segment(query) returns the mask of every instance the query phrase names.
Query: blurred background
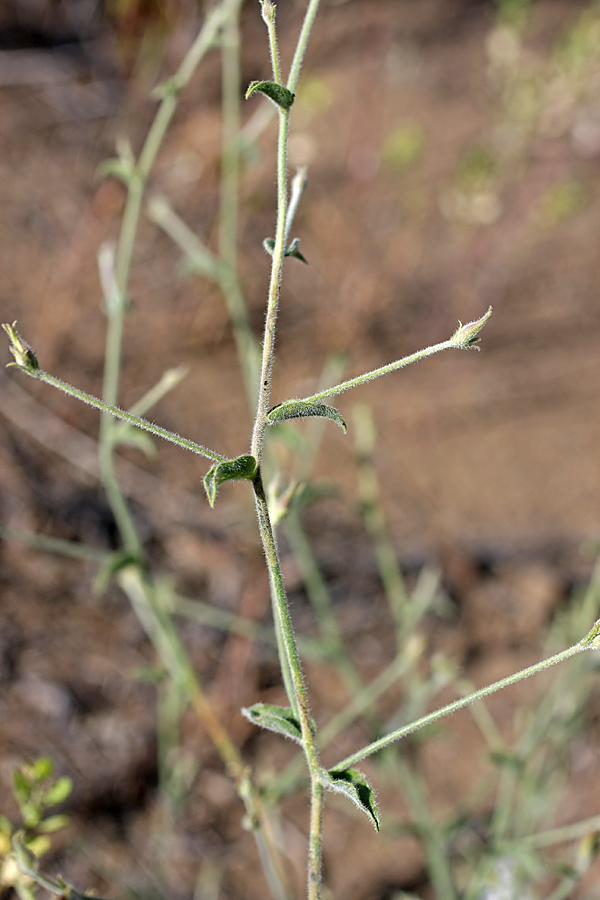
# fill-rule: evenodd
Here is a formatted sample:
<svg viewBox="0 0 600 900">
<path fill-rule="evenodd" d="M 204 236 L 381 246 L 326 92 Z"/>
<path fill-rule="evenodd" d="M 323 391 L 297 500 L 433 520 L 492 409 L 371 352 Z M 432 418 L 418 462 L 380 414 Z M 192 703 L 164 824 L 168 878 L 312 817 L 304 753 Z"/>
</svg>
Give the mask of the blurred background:
<svg viewBox="0 0 600 900">
<path fill-rule="evenodd" d="M 308 183 L 294 227 L 309 265 L 290 259 L 283 284 L 273 401 L 310 394 L 332 366 L 346 378 L 447 338 L 458 325 L 494 308 L 477 353 L 445 353 L 338 398 L 350 434 L 327 427 L 310 475 L 319 499 L 304 512 L 304 523 L 350 644 L 366 675 L 375 676 L 388 641 L 380 575 L 359 514 L 362 498 L 356 459 L 356 403 L 368 406 L 378 436 L 373 454 L 390 544 L 411 585 L 425 569 L 438 572 L 446 610 L 425 623 L 429 652 L 442 652 L 479 685 L 539 659 L 550 623 L 591 576 L 600 521 L 599 310 L 600 253 L 600 4 L 585 0 L 323 0 L 291 116 L 290 167 L 308 165 Z M 116 897 L 259 897 L 264 889 L 234 791 L 197 724 L 182 717 L 177 759 L 179 794 L 166 811 L 160 792 L 154 688 L 142 674 L 154 659 L 140 626 L 116 587 L 93 594 L 94 564 L 41 551 L 5 536 L 2 543 L 0 650 L 0 809 L 11 809 L 10 772 L 20 761 L 46 754 L 76 785 L 68 809 L 73 824 L 58 841 L 52 864 L 75 881 Z M 117 237 L 125 190 L 115 179 L 99 179 L 98 167 L 126 137 L 137 152 L 156 109 L 150 90 L 177 67 L 211 4 L 185 0 L 3 0 L 0 17 L 0 309 L 36 349 L 41 367 L 93 394 L 101 393 L 105 326 L 96 260 L 99 245 Z M 227 313 L 218 290 L 184 264 L 180 249 L 150 221 L 143 219 L 133 261 L 120 405 L 131 406 L 167 369 L 186 363 L 188 376 L 151 414 L 159 423 L 231 457 L 246 452 L 251 419 Z M 248 491 L 225 485 L 213 512 L 202 493 L 203 461 L 163 444 L 151 460 L 136 450 L 123 450 L 121 476 L 153 565 L 175 577 L 182 592 L 258 621 L 268 621 L 268 599 Z M 8 369 L 0 374 L 0 516 L 10 529 L 114 549 L 116 529 L 96 476 L 97 413 Z M 209 247 L 218 240 L 221 103 L 221 63 L 209 53 L 185 93 L 149 184 L 149 197 L 162 197 Z M 249 640 L 188 623 L 184 629 L 192 658 L 239 746 L 277 770 L 289 748 L 257 738 L 237 710 L 265 696 L 282 697 L 271 653 Z M 260 336 L 270 265 L 261 241 L 273 233 L 275 123 L 253 98 L 242 107 L 245 134 L 239 220 L 239 271 L 252 325 Z M 383 900 L 403 890 L 434 896 L 414 836 L 386 835 L 359 858 L 367 825 L 339 817 L 325 859 L 328 880 L 345 900 Z M 466 716 L 426 762 L 436 813 L 454 809 L 470 783 L 482 749 Z M 585 725 L 572 744 L 559 820 L 599 813 L 597 736 L 600 693 L 586 697 Z M 270 67 L 258 3 L 248 0 L 241 15 L 241 84 L 270 76 Z M 313 627 L 301 566 L 284 536 L 281 549 L 299 632 Z M 305 809 L 297 800 L 285 809 L 283 829 L 300 883 L 303 872 Z M 288 64 L 306 4 L 280 0 L 277 16 L 284 70 Z M 345 693 L 316 663 L 311 669 L 315 712 L 326 719 Z M 510 735 L 515 702 L 535 703 L 537 687 L 528 686 L 489 705 Z M 284 471 L 292 471 L 289 450 L 278 450 Z"/>
</svg>

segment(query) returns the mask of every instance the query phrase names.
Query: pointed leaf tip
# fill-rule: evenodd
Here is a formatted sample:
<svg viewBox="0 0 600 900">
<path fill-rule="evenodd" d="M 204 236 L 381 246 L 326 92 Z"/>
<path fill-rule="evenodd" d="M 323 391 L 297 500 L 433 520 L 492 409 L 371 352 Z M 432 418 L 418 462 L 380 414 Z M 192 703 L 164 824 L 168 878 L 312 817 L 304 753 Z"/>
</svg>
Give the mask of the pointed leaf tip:
<svg viewBox="0 0 600 900">
<path fill-rule="evenodd" d="M 323 403 L 315 401 L 307 401 L 295 399 L 290 399 L 272 408 L 268 413 L 266 418 L 269 425 L 273 425 L 286 420 L 294 418 L 313 417 L 322 417 L 330 419 L 340 426 L 345 433 L 347 429 L 344 419 L 336 409 Z"/>
<path fill-rule="evenodd" d="M 253 480 L 256 474 L 257 465 L 254 457 L 250 455 L 243 455 L 234 459 L 226 460 L 217 464 L 210 468 L 203 480 L 204 487 L 211 507 L 214 507 L 218 487 L 224 482 L 229 480 L 242 479 Z"/>
<path fill-rule="evenodd" d="M 281 734 L 302 745 L 302 732 L 300 722 L 291 709 L 263 703 L 257 703 L 249 708 L 242 708 L 241 713 L 252 723 L 271 731 Z"/>
<path fill-rule="evenodd" d="M 321 782 L 325 789 L 344 794 L 361 810 L 368 816 L 376 831 L 380 831 L 380 818 L 374 790 L 361 772 L 352 768 L 338 770 L 321 770 L 320 777 Z"/>
<path fill-rule="evenodd" d="M 249 99 L 254 93 L 259 92 L 263 94 L 276 105 L 284 110 L 289 110 L 294 101 L 294 94 L 285 87 L 270 81 L 252 81 L 249 86 L 245 95 L 245 99 Z"/>
</svg>

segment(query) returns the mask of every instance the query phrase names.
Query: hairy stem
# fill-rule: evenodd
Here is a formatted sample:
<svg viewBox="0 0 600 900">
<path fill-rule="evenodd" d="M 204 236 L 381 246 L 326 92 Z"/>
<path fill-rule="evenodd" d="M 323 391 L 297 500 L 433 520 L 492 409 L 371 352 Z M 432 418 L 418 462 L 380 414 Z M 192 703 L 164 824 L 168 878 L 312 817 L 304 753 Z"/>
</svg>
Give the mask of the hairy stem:
<svg viewBox="0 0 600 900">
<path fill-rule="evenodd" d="M 459 699 L 412 722 L 370 744 L 336 764 L 335 768 L 340 769 L 352 766 L 361 760 L 396 742 L 422 728 L 432 724 L 442 718 L 479 700 L 497 691 L 507 687 L 565 660 L 586 649 L 594 649 L 594 644 L 585 640 L 559 653 Z"/>
<path fill-rule="evenodd" d="M 34 372 L 28 371 L 25 367 L 19 366 L 25 373 L 44 382 L 81 401 L 117 419 L 123 421 L 192 452 L 205 457 L 215 462 L 225 462 L 225 457 L 195 442 L 181 436 L 143 418 L 137 416 L 110 404 L 71 385 L 40 369 Z"/>
</svg>

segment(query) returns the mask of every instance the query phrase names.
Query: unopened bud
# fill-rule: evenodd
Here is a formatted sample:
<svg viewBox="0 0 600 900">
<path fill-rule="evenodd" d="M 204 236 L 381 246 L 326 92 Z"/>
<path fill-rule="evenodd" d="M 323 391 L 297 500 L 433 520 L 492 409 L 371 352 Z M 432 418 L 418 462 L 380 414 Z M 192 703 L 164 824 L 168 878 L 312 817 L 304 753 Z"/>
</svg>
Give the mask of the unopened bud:
<svg viewBox="0 0 600 900">
<path fill-rule="evenodd" d="M 15 329 L 16 321 L 12 325 L 6 324 L 1 325 L 10 339 L 10 350 L 15 360 L 15 363 L 9 363 L 10 366 L 17 366 L 24 369 L 30 374 L 38 371 L 40 367 L 35 352 L 24 340 Z"/>
<path fill-rule="evenodd" d="M 490 306 L 486 313 L 480 318 L 464 325 L 459 320 L 459 327 L 453 335 L 451 340 L 454 346 L 460 349 L 471 349 L 469 348 L 480 349 L 475 346 L 479 341 L 479 333 L 492 314 L 492 307 Z"/>
</svg>

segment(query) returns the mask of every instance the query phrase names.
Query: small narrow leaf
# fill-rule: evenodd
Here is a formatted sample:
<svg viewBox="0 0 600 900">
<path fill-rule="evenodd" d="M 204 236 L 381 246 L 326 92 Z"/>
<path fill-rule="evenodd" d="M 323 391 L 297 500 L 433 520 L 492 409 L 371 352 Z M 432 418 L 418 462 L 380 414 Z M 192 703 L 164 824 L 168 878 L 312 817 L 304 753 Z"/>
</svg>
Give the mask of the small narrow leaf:
<svg viewBox="0 0 600 900">
<path fill-rule="evenodd" d="M 380 831 L 380 818 L 374 791 L 362 773 L 355 769 L 350 768 L 339 770 L 321 770 L 320 777 L 321 784 L 328 790 L 345 795 L 361 810 L 369 817 L 376 831 Z"/>
<path fill-rule="evenodd" d="M 147 458 L 155 457 L 157 453 L 156 445 L 150 434 L 126 422 L 118 422 L 113 425 L 112 436 L 113 445 L 131 446 L 143 452 Z"/>
<path fill-rule="evenodd" d="M 38 827 L 38 831 L 47 834 L 53 833 L 66 827 L 69 821 L 69 817 L 63 814 L 57 814 L 41 821 Z"/>
<path fill-rule="evenodd" d="M 290 399 L 272 408 L 268 413 L 266 418 L 269 425 L 273 425 L 280 422 L 293 418 L 314 417 L 323 417 L 328 418 L 335 422 L 346 432 L 346 424 L 343 418 L 336 409 L 323 403 L 315 401 L 307 401 L 295 399 Z"/>
<path fill-rule="evenodd" d="M 31 786 L 29 781 L 20 769 L 18 769 L 13 772 L 13 793 L 19 805 L 27 803 L 31 795 Z"/>
<path fill-rule="evenodd" d="M 43 794 L 43 802 L 45 806 L 51 806 L 59 804 L 65 801 L 71 793 L 73 785 L 71 780 L 68 776 L 63 776 L 58 778 L 50 788 Z"/>
<path fill-rule="evenodd" d="M 29 769 L 29 773 L 32 779 L 37 782 L 40 782 L 50 778 L 53 773 L 53 764 L 51 759 L 47 757 L 40 757 L 31 764 Z"/>
<path fill-rule="evenodd" d="M 299 239 L 295 238 L 288 247 L 284 250 L 284 257 L 293 257 L 307 264 L 309 263 L 299 249 Z M 263 247 L 272 258 L 274 252 L 275 242 L 273 238 L 267 238 L 263 240 Z"/>
<path fill-rule="evenodd" d="M 287 248 L 285 252 L 285 257 L 293 257 L 306 264 L 308 264 L 306 259 L 299 249 L 299 239 L 295 238 Z"/>
<path fill-rule="evenodd" d="M 245 479 L 252 480 L 255 476 L 257 467 L 255 458 L 250 455 L 244 455 L 231 460 L 225 460 L 212 467 L 207 473 L 203 481 L 205 490 L 211 507 L 214 507 L 218 487 L 225 481 L 236 479 Z"/>
<path fill-rule="evenodd" d="M 104 161 L 98 165 L 95 172 L 95 176 L 99 181 L 110 177 L 113 177 L 127 186 L 131 183 L 135 175 L 135 167 L 130 161 L 120 158 L 111 158 Z"/>
<path fill-rule="evenodd" d="M 300 722 L 291 709 L 263 703 L 257 703 L 249 708 L 244 708 L 240 711 L 252 723 L 271 731 L 281 734 L 302 745 L 302 734 Z"/>
<path fill-rule="evenodd" d="M 294 101 L 294 94 L 285 87 L 270 81 L 252 81 L 247 89 L 245 97 L 247 99 L 256 92 L 262 93 L 269 99 L 279 107 L 285 110 L 289 110 Z"/>
<path fill-rule="evenodd" d="M 128 551 L 122 550 L 117 550 L 106 557 L 99 567 L 93 582 L 92 589 L 95 595 L 100 596 L 105 593 L 113 577 L 123 569 L 130 565 L 137 565 L 139 561 Z"/>
</svg>

